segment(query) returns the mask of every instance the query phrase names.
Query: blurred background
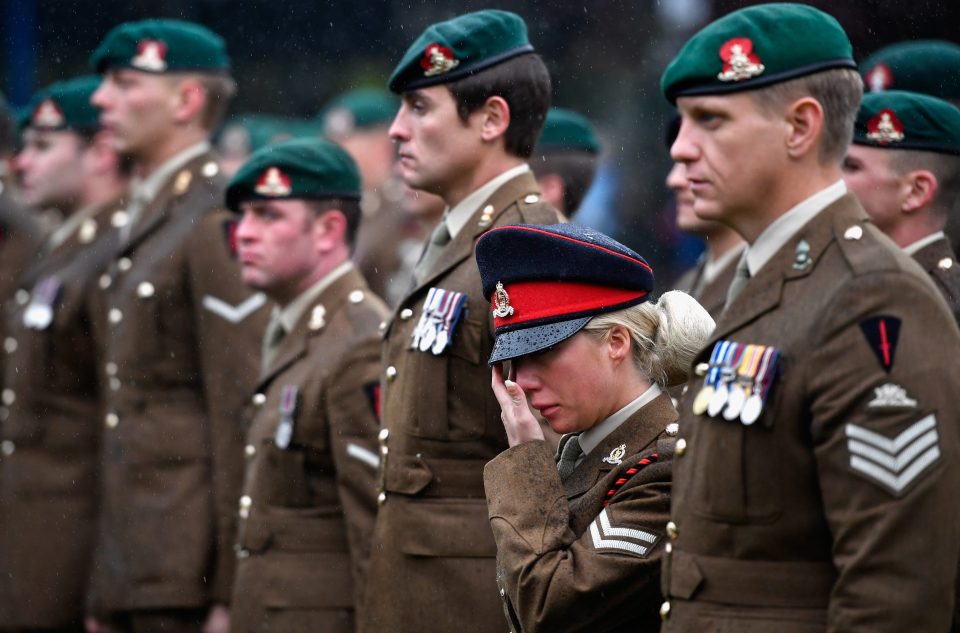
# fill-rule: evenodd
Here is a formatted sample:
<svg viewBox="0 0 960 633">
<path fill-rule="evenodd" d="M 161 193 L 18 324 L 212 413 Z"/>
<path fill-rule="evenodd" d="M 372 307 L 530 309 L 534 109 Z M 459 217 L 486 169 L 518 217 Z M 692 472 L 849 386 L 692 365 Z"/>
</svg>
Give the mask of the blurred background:
<svg viewBox="0 0 960 633">
<path fill-rule="evenodd" d="M 465 12 L 492 7 L 512 10 L 526 18 L 532 42 L 553 73 L 553 104 L 577 110 L 588 117 L 600 131 L 604 147 L 602 169 L 576 220 L 613 235 L 636 249 L 654 265 L 660 279 L 667 280 L 694 262 L 703 245 L 675 231 L 670 193 L 662 183 L 671 163 L 664 142 L 664 129 L 672 111 L 657 88 L 662 70 L 690 34 L 710 20 L 752 2 L 732 0 L 514 0 L 499 4 L 461 0 L 418 2 L 410 0 L 102 0 L 92 3 L 61 0 L 3 0 L 2 47 L 2 89 L 13 106 L 24 106 L 35 89 L 51 82 L 87 72 L 89 55 L 106 32 L 117 23 L 151 17 L 174 17 L 201 22 L 226 38 L 240 89 L 232 112 L 313 118 L 328 100 L 344 90 L 365 86 L 381 86 L 407 47 L 428 24 Z M 960 2 L 943 0 L 836 0 L 807 2 L 834 15 L 848 31 L 858 61 L 886 44 L 906 39 L 933 38 L 960 41 Z"/>
</svg>

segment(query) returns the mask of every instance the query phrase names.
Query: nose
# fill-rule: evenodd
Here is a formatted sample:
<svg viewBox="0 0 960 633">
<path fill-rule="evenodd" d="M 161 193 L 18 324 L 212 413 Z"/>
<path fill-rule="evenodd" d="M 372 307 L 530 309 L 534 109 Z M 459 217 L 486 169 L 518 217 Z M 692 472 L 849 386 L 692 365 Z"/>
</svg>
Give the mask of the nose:
<svg viewBox="0 0 960 633">
<path fill-rule="evenodd" d="M 14 168 L 17 173 L 21 174 L 29 168 L 30 160 L 30 149 L 25 148 L 15 155 L 14 160 Z"/>
<path fill-rule="evenodd" d="M 235 236 L 238 243 L 250 243 L 256 240 L 258 233 L 256 229 L 255 214 L 248 210 L 243 213 L 236 229 Z"/>
<path fill-rule="evenodd" d="M 409 132 L 406 123 L 408 105 L 403 103 L 396 115 L 388 131 L 389 138 L 396 143 L 409 140 Z"/>
<path fill-rule="evenodd" d="M 533 363 L 521 357 L 513 360 L 512 364 L 515 374 L 514 380 L 521 388 L 525 393 L 530 394 L 537 391 L 542 386 Z"/>
<path fill-rule="evenodd" d="M 102 110 L 108 105 L 108 80 L 104 79 L 90 97 L 90 103 L 94 106 Z"/>
<path fill-rule="evenodd" d="M 685 166 L 681 163 L 677 162 L 669 172 L 666 179 L 666 185 L 675 192 L 683 190 L 686 186 Z"/>
<path fill-rule="evenodd" d="M 674 161 L 680 163 L 688 163 L 694 160 L 698 157 L 698 149 L 694 141 L 690 123 L 687 117 L 682 117 L 681 124 L 677 136 L 670 149 L 671 156 Z"/>
</svg>

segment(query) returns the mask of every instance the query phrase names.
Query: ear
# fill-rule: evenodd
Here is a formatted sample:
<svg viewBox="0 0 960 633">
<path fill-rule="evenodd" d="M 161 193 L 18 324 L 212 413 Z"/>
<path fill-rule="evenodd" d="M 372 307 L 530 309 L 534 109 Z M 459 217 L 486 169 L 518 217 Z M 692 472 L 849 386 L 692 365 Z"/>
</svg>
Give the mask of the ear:
<svg viewBox="0 0 960 633">
<path fill-rule="evenodd" d="M 347 220 L 344 214 L 338 209 L 331 209 L 314 218 L 313 227 L 314 244 L 319 253 L 329 253 L 346 245 Z"/>
<path fill-rule="evenodd" d="M 632 341 L 628 330 L 623 325 L 615 325 L 608 330 L 606 341 L 610 358 L 616 363 L 619 363 L 626 359 L 630 358 L 632 347 Z"/>
<path fill-rule="evenodd" d="M 788 154 L 791 158 L 798 159 L 819 150 L 824 122 L 824 112 L 822 106 L 817 100 L 810 97 L 804 97 L 792 103 L 789 108 L 786 115 L 787 132 L 786 143 Z"/>
<path fill-rule="evenodd" d="M 176 87 L 174 115 L 175 120 L 179 123 L 185 123 L 197 120 L 206 102 L 207 96 L 206 91 L 198 80 L 192 77 L 189 77 L 180 81 Z"/>
<path fill-rule="evenodd" d="M 917 170 L 908 173 L 904 178 L 904 182 L 906 189 L 901 201 L 901 210 L 905 213 L 913 213 L 926 207 L 933 201 L 939 186 L 936 176 L 928 170 Z"/>
<path fill-rule="evenodd" d="M 511 114 L 509 105 L 501 96 L 493 96 L 488 98 L 480 112 L 483 117 L 481 132 L 481 138 L 485 141 L 493 141 L 505 135 L 510 123 Z"/>
<path fill-rule="evenodd" d="M 537 178 L 538 186 L 541 192 L 541 196 L 558 210 L 564 211 L 564 204 L 565 184 L 562 178 L 556 174 L 545 174 Z"/>
</svg>

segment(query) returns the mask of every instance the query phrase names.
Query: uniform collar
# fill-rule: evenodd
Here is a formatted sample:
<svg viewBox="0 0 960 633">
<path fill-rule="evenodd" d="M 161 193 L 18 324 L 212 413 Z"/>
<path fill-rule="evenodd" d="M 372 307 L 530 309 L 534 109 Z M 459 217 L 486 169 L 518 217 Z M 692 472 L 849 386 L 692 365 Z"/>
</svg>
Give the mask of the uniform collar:
<svg viewBox="0 0 960 633">
<path fill-rule="evenodd" d="M 846 183 L 842 179 L 802 201 L 768 226 L 746 251 L 745 255 L 750 275 L 755 276 L 764 265 L 805 225 L 824 209 L 847 193 Z"/>
<path fill-rule="evenodd" d="M 455 238 L 471 218 L 481 203 L 488 199 L 497 189 L 510 180 L 519 175 L 530 171 L 529 165 L 524 163 L 499 174 L 470 194 L 454 207 L 446 212 L 442 221 L 446 222 L 451 238 Z"/>
<path fill-rule="evenodd" d="M 946 234 L 942 231 L 937 231 L 914 242 L 906 246 L 902 249 L 906 255 L 912 256 L 925 247 L 941 239 L 946 239 Z"/>
<path fill-rule="evenodd" d="M 704 284 L 710 284 L 717 278 L 726 267 L 741 257 L 742 253 L 746 247 L 746 243 L 740 243 L 714 259 L 707 259 L 704 264 L 702 278 Z"/>
<path fill-rule="evenodd" d="M 285 332 L 289 333 L 293 331 L 302 316 L 305 312 L 324 291 L 353 268 L 353 264 L 348 260 L 336 267 L 328 274 L 306 290 L 282 309 L 277 305 L 274 310 L 284 328 Z"/>
<path fill-rule="evenodd" d="M 655 383 L 638 397 L 597 425 L 580 434 L 579 441 L 583 456 L 587 455 L 622 424 L 642 407 L 661 394 L 661 390 Z"/>
<path fill-rule="evenodd" d="M 183 150 L 169 159 L 145 178 L 141 179 L 134 179 L 131 185 L 131 198 L 136 198 L 147 202 L 152 201 L 167 181 L 180 169 L 193 159 L 211 150 L 211 145 L 207 140 L 193 145 Z"/>
</svg>

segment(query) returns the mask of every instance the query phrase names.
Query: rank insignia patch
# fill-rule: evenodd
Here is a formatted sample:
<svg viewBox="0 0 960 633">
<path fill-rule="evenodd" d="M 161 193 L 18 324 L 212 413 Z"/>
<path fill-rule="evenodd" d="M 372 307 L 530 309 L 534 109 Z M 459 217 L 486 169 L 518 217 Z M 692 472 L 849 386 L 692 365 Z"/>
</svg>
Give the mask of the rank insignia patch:
<svg viewBox="0 0 960 633">
<path fill-rule="evenodd" d="M 717 76 L 720 81 L 740 81 L 762 74 L 765 68 L 758 56 L 753 51 L 753 42 L 747 38 L 734 38 L 724 43 L 720 50 L 719 54 L 724 63 L 722 71 Z"/>
<path fill-rule="evenodd" d="M 424 76 L 429 77 L 446 73 L 460 64 L 459 60 L 455 59 L 454 54 L 452 50 L 437 43 L 431 43 L 425 48 L 424 57 L 420 60 L 420 65 L 424 70 Z"/>
<path fill-rule="evenodd" d="M 167 68 L 166 58 L 167 52 L 167 47 L 164 42 L 157 40 L 143 40 L 138 45 L 137 53 L 130 61 L 131 66 L 143 70 L 155 72 L 164 72 Z"/>
<path fill-rule="evenodd" d="M 898 496 L 914 481 L 927 471 L 940 458 L 939 439 L 936 416 L 929 414 L 902 431 L 893 439 L 855 424 L 847 424 L 845 430 L 850 458 L 850 466 L 854 471 Z"/>
<path fill-rule="evenodd" d="M 226 220 L 223 224 L 224 235 L 229 252 L 232 257 L 236 258 L 238 251 L 237 237 L 236 236 L 238 226 L 238 222 L 235 220 Z"/>
<path fill-rule="evenodd" d="M 904 132 L 904 126 L 893 111 L 889 109 L 883 109 L 875 116 L 868 121 L 867 126 L 867 138 L 882 144 L 888 144 L 902 141 L 905 137 Z"/>
<path fill-rule="evenodd" d="M 626 554 L 643 558 L 659 540 L 659 535 L 644 530 L 612 523 L 608 509 L 604 508 L 590 526 L 590 531 L 594 548 L 599 551 L 621 554 Z"/>
<path fill-rule="evenodd" d="M 891 316 L 876 316 L 861 322 L 860 326 L 870 346 L 884 370 L 889 372 L 893 365 L 900 331 L 901 319 Z"/>
</svg>

